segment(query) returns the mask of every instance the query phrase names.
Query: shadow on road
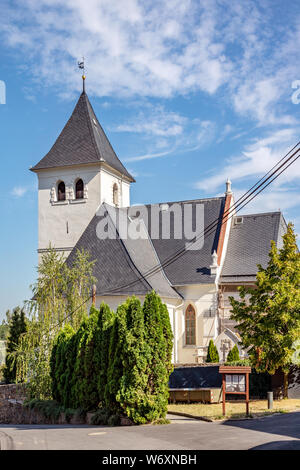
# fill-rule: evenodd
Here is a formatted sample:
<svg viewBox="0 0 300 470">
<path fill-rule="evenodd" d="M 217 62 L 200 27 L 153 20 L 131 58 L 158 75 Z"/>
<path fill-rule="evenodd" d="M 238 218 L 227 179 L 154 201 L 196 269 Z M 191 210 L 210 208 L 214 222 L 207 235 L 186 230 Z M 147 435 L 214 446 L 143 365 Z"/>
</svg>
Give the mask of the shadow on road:
<svg viewBox="0 0 300 470">
<path fill-rule="evenodd" d="M 260 418 L 255 418 L 252 420 L 243 420 L 231 421 L 229 420 L 221 424 L 228 426 L 236 427 L 279 435 L 292 437 L 299 440 L 294 442 L 299 442 L 300 446 L 300 412 L 292 412 L 290 413 L 282 414 L 278 414 L 266 417 Z"/>
<path fill-rule="evenodd" d="M 248 450 L 300 450 L 300 440 L 289 440 L 285 441 L 274 441 L 251 448 Z"/>
</svg>

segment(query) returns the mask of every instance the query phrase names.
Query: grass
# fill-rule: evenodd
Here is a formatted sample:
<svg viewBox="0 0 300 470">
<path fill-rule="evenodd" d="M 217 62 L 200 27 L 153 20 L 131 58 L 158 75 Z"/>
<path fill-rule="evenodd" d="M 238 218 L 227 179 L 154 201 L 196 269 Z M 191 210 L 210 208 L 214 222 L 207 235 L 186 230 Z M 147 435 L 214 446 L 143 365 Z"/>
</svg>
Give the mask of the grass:
<svg viewBox="0 0 300 470">
<path fill-rule="evenodd" d="M 268 410 L 268 405 L 267 400 L 260 400 L 250 401 L 249 410 L 251 418 L 269 415 L 275 413 L 285 413 L 293 411 L 300 411 L 300 399 L 294 399 L 274 400 L 272 410 Z M 207 404 L 195 403 L 191 404 L 180 403 L 176 404 L 168 404 L 168 413 L 176 412 L 185 413 L 196 416 L 206 417 L 215 420 L 225 419 L 222 413 L 222 403 L 214 404 Z M 243 402 L 226 402 L 226 414 L 225 418 L 246 418 L 246 404 Z"/>
</svg>

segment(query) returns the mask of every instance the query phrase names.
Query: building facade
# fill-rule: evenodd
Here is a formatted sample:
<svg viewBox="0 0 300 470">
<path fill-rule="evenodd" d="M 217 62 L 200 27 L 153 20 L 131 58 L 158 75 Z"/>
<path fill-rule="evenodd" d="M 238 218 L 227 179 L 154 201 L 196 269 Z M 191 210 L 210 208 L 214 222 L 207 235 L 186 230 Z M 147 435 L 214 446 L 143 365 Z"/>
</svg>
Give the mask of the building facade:
<svg viewBox="0 0 300 470">
<path fill-rule="evenodd" d="M 220 359 L 225 361 L 230 349 L 239 342 L 239 336 L 230 317 L 229 295 L 238 296 L 238 285 L 254 285 L 258 263 L 266 265 L 272 239 L 279 245 L 286 226 L 281 212 L 246 215 L 235 214 L 231 182 L 227 180 L 224 197 L 168 202 L 143 206 L 130 206 L 131 184 L 135 181 L 116 155 L 95 114 L 85 91 L 83 91 L 69 120 L 51 149 L 41 161 L 31 169 L 38 177 L 38 199 L 39 221 L 38 252 L 40 257 L 50 246 L 65 254 L 67 263 L 72 263 L 77 249 L 87 249 L 95 263 L 94 274 L 97 279 L 96 306 L 105 301 L 114 311 L 129 295 L 135 295 L 143 301 L 146 294 L 153 289 L 160 295 L 168 309 L 174 336 L 173 360 L 175 364 L 192 364 L 205 362 L 209 341 L 213 339 L 219 351 Z M 200 233 L 193 232 L 193 227 L 197 226 L 198 215 L 200 219 Z M 186 236 L 185 228 L 188 222 L 192 236 Z M 241 358 L 247 354 L 240 350 Z"/>
</svg>

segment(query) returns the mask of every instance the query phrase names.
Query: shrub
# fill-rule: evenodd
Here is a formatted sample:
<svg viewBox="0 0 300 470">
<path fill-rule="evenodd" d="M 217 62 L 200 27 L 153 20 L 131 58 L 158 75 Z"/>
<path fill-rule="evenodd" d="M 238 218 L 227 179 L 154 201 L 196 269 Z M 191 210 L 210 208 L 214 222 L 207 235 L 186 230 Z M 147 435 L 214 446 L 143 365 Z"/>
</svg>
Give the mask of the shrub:
<svg viewBox="0 0 300 470">
<path fill-rule="evenodd" d="M 208 348 L 208 351 L 206 361 L 208 363 L 218 363 L 219 361 L 219 356 L 218 351 L 215 345 L 214 344 L 213 340 L 210 340 Z"/>
<path fill-rule="evenodd" d="M 167 308 L 161 301 L 160 297 L 153 291 L 146 295 L 143 307 L 144 318 L 145 338 L 148 348 L 147 383 L 148 409 L 145 418 L 149 421 L 154 421 L 160 418 L 164 418 L 167 411 L 169 392 L 169 376 L 173 368 L 171 360 L 172 354 L 172 340 L 173 336 L 168 313 Z"/>
<path fill-rule="evenodd" d="M 106 409 L 100 409 L 96 411 L 91 420 L 91 423 L 94 425 L 107 425 L 110 417 L 110 412 Z"/>
<path fill-rule="evenodd" d="M 110 416 L 107 422 L 108 425 L 111 426 L 119 426 L 120 424 L 120 416 L 118 414 L 114 414 Z"/>
<path fill-rule="evenodd" d="M 239 351 L 237 345 L 234 345 L 232 349 L 229 352 L 227 358 L 227 362 L 231 363 L 235 361 L 239 361 L 240 360 Z"/>
</svg>

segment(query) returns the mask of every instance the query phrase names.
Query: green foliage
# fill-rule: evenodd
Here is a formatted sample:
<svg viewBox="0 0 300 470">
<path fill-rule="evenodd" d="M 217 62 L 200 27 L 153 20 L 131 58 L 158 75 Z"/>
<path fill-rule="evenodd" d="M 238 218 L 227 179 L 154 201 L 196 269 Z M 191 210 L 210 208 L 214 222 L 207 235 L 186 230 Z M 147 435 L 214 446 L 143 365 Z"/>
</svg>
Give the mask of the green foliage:
<svg viewBox="0 0 300 470">
<path fill-rule="evenodd" d="M 60 404 L 53 400 L 46 400 L 32 399 L 25 402 L 24 401 L 24 406 L 32 410 L 38 411 L 40 413 L 47 419 L 50 419 L 56 421 L 64 410 L 62 406 Z"/>
<path fill-rule="evenodd" d="M 210 340 L 208 348 L 208 351 L 206 361 L 208 363 L 218 363 L 219 361 L 219 356 L 217 348 L 214 344 L 213 340 Z"/>
<path fill-rule="evenodd" d="M 96 411 L 92 417 L 91 423 L 94 425 L 107 425 L 111 415 L 110 411 L 106 409 L 100 409 Z"/>
<path fill-rule="evenodd" d="M 236 366 L 246 366 L 250 367 L 251 365 L 251 363 L 249 359 L 238 359 L 240 360 L 230 361 L 229 363 L 228 359 L 225 363 L 225 365 Z"/>
<path fill-rule="evenodd" d="M 126 415 L 136 423 L 146 423 L 165 418 L 168 400 L 168 386 L 169 376 L 172 370 L 172 332 L 167 309 L 154 291 L 146 296 L 143 308 L 138 298 L 134 296 L 118 307 L 115 315 L 106 304 L 101 304 L 99 311 L 93 306 L 90 311 L 90 316 L 85 318 L 76 332 L 67 324 L 57 336 L 54 342 L 50 361 L 53 397 L 67 408 L 75 409 L 80 407 L 85 411 L 100 408 L 94 418 L 95 423 L 100 424 L 118 423 L 120 414 Z"/>
<path fill-rule="evenodd" d="M 89 260 L 88 254 L 83 251 L 78 251 L 73 266 L 68 266 L 63 255 L 58 254 L 52 247 L 42 256 L 42 260 L 38 268 L 38 278 L 33 288 L 33 298 L 28 304 L 29 313 L 30 317 L 26 334 L 22 336 L 15 353 L 17 372 L 17 380 L 28 382 L 29 397 L 44 399 L 50 399 L 52 395 L 52 388 L 58 398 L 62 392 L 58 387 L 64 387 L 64 393 L 68 393 L 69 383 L 65 383 L 68 377 L 64 377 L 64 385 L 52 374 L 50 362 L 56 361 L 52 351 L 59 330 L 66 320 L 76 329 L 86 314 L 87 310 L 86 300 L 89 296 L 91 288 L 95 281 L 92 273 L 94 262 Z"/>
<path fill-rule="evenodd" d="M 236 300 L 231 296 L 232 313 L 231 317 L 237 324 L 237 328 L 241 337 L 241 345 L 245 348 L 249 348 L 248 352 L 251 363 L 258 371 L 266 371 L 273 374 L 280 366 L 287 375 L 295 349 L 295 342 L 300 336 L 300 256 L 292 224 L 288 224 L 287 232 L 283 237 L 283 246 L 279 251 L 275 243 L 271 242 L 268 266 L 264 269 L 259 264 L 255 288 L 239 287 L 240 300 Z"/>
<path fill-rule="evenodd" d="M 7 342 L 5 367 L 3 373 L 4 378 L 6 383 L 11 383 L 16 381 L 17 375 L 17 366 L 15 353 L 17 349 L 22 335 L 24 335 L 27 329 L 25 314 L 24 310 L 17 306 L 13 311 L 10 322 L 9 327 L 9 334 Z"/>
<path fill-rule="evenodd" d="M 239 351 L 237 345 L 234 345 L 232 349 L 229 352 L 227 358 L 227 362 L 230 363 L 237 361 L 241 360 L 240 359 L 239 355 Z"/>
<path fill-rule="evenodd" d="M 166 305 L 162 304 L 160 297 L 153 291 L 146 295 L 143 307 L 145 335 L 145 340 L 149 349 L 148 364 L 146 373 L 148 377 L 147 387 L 148 405 L 149 409 L 145 417 L 149 421 L 153 421 L 165 417 L 167 410 L 169 391 L 168 381 L 173 368 L 171 360 L 172 354 L 172 342 L 173 336 L 169 319 L 169 316 Z"/>
</svg>

